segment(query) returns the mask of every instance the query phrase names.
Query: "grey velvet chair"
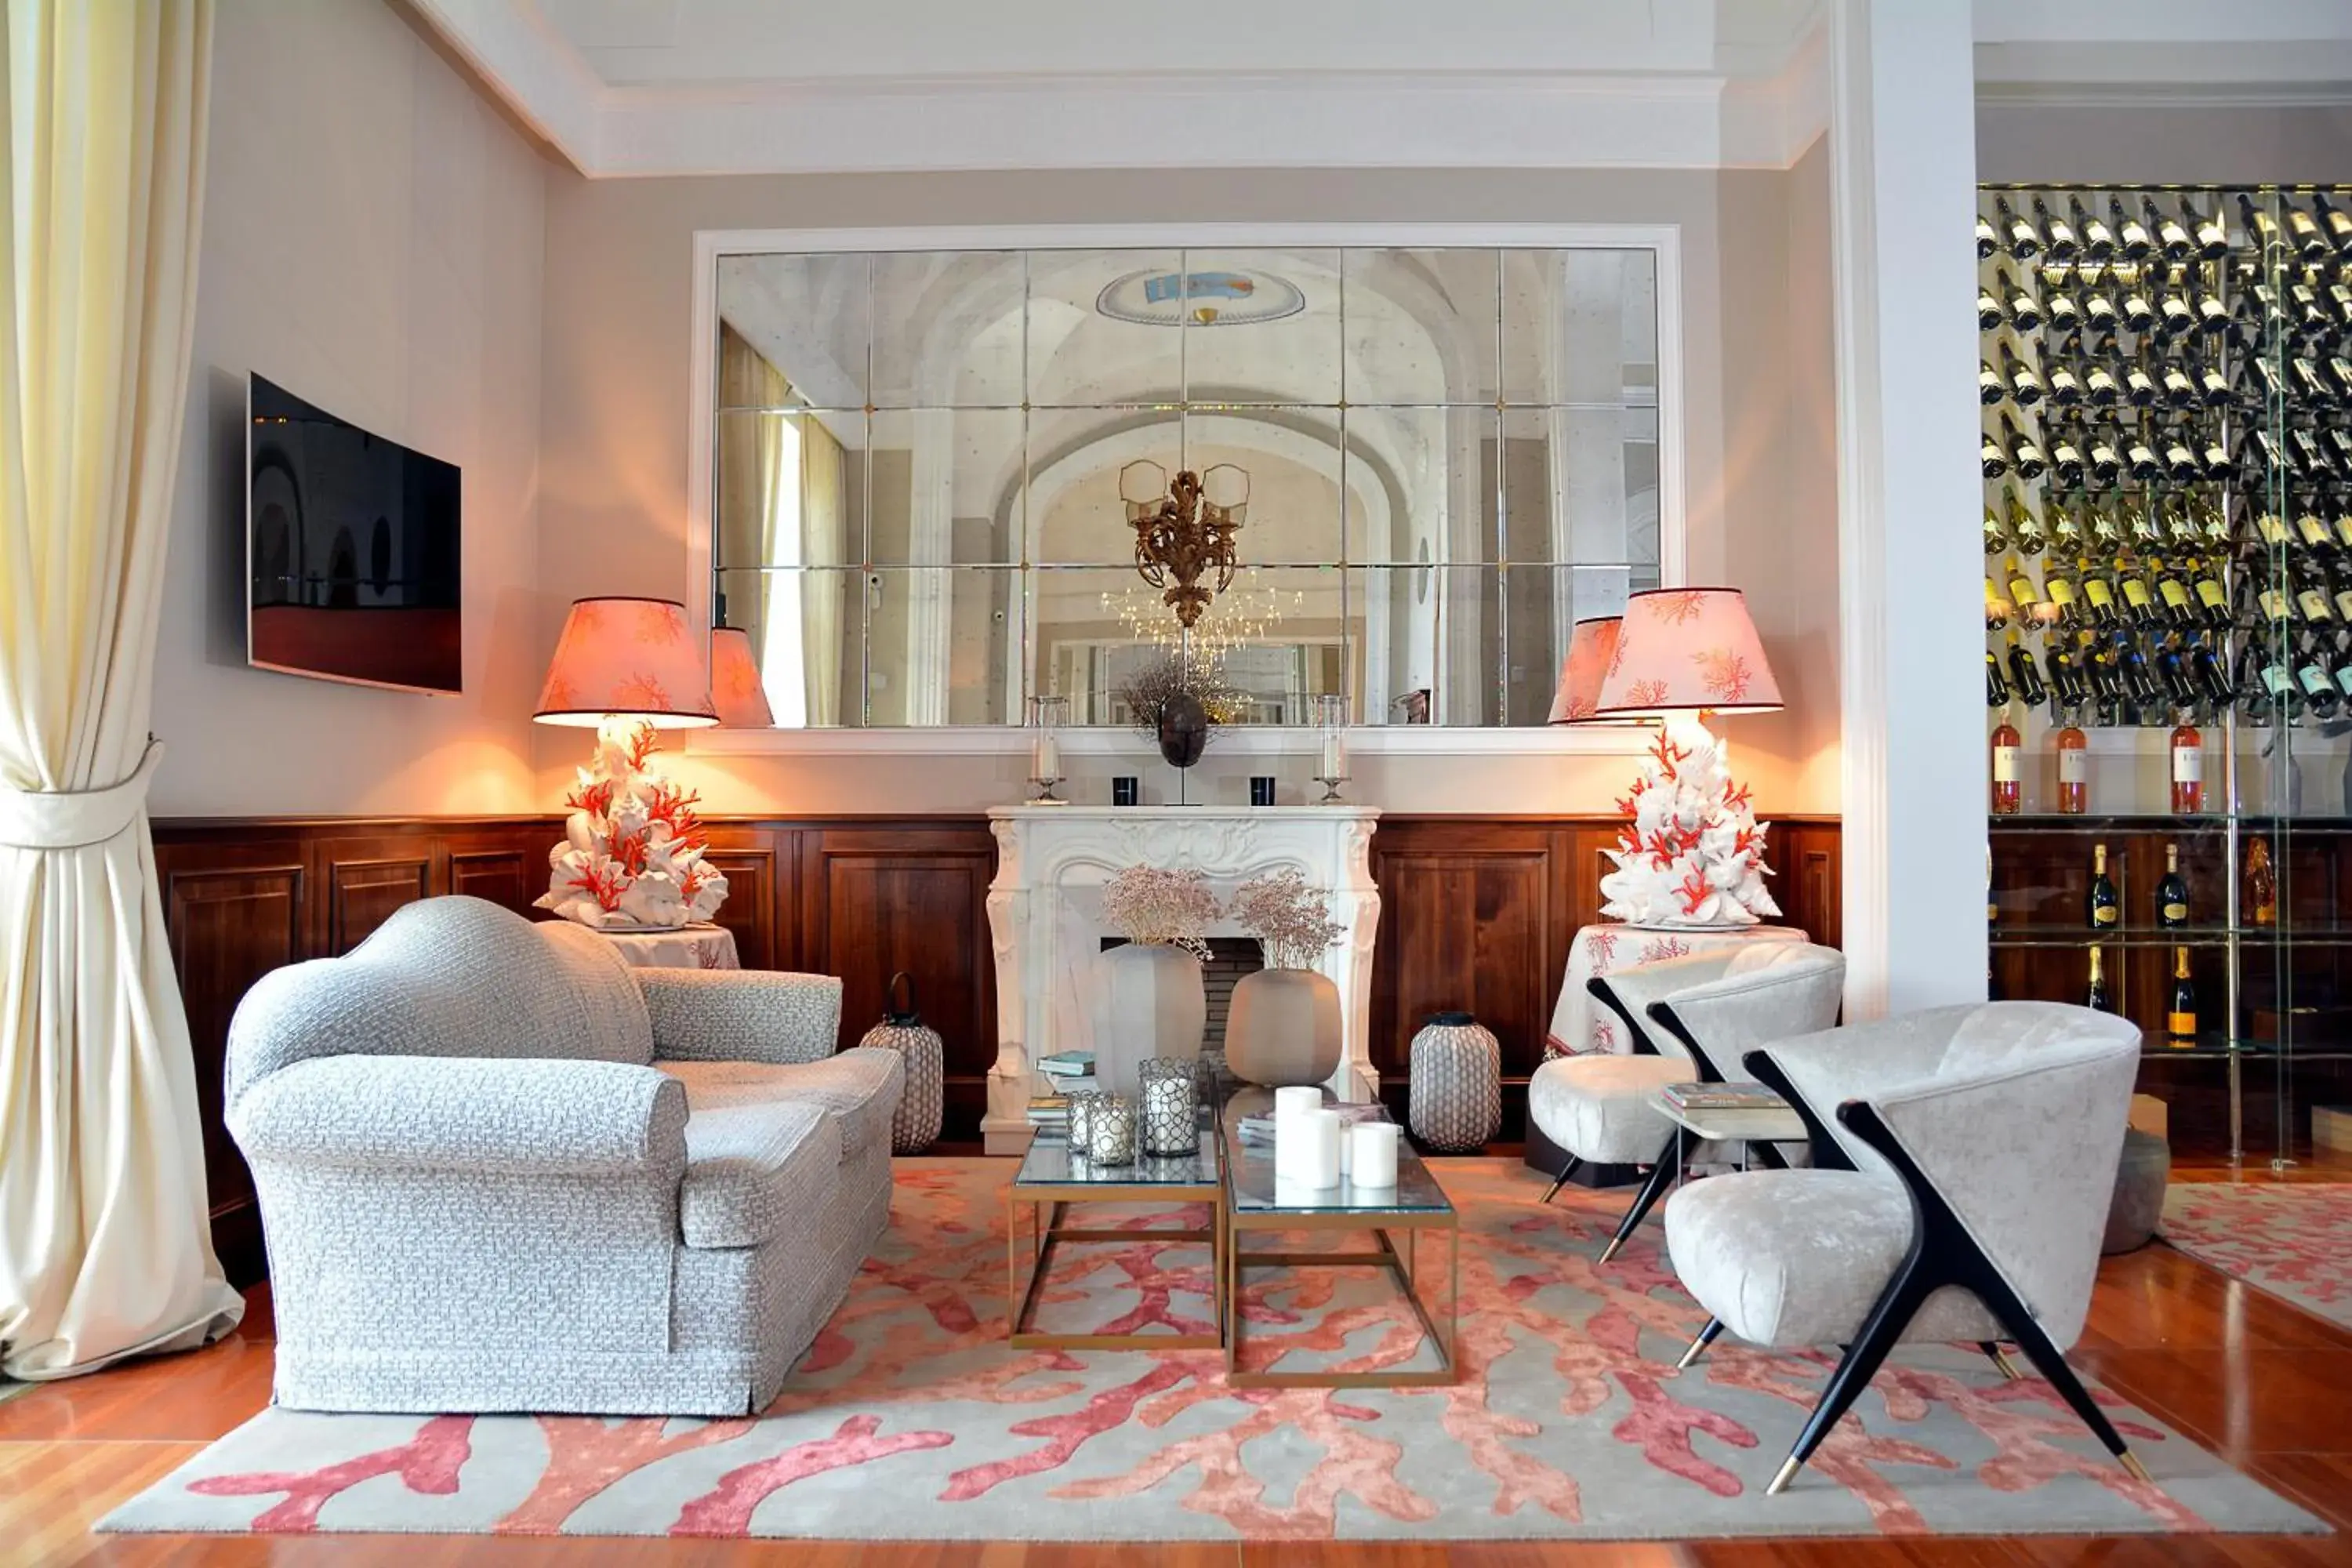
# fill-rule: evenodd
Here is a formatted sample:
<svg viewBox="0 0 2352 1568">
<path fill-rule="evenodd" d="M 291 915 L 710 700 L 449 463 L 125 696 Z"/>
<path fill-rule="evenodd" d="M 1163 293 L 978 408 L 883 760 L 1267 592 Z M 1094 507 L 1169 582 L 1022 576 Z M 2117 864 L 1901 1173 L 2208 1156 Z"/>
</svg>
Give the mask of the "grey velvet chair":
<svg viewBox="0 0 2352 1568">
<path fill-rule="evenodd" d="M 229 1035 L 226 1122 L 255 1173 L 274 1289 L 276 1402 L 314 1410 L 743 1415 L 763 1407 L 848 1288 L 889 1215 L 890 1122 L 903 1083 L 898 1053 L 863 1047 L 836 1054 L 841 982 L 808 974 L 630 969 L 604 938 L 566 921 L 536 924 L 479 899 L 442 897 L 404 906 L 348 956 L 287 966 L 265 976 L 240 1004 Z"/>
<path fill-rule="evenodd" d="M 1738 1070 L 1742 1051 L 1772 1039 L 1824 1029 L 1835 1022 L 1843 993 L 1844 959 L 1834 950 L 1804 942 L 1758 943 L 1631 967 L 1587 982 L 1592 995 L 1622 1018 L 1635 1048 L 1632 1055 L 1581 1055 L 1544 1063 L 1529 1081 L 1529 1115 L 1547 1136 L 1570 1153 L 1543 1200 L 1548 1203 L 1582 1163 L 1650 1163 L 1651 1168 L 1600 1261 L 1610 1262 L 1676 1177 L 1688 1152 L 1685 1133 L 1654 1107 L 1656 1094 L 1671 1082 L 1719 1081 Z M 1783 1163 L 1770 1145 L 1757 1145 L 1752 1152 L 1767 1164 Z"/>
<path fill-rule="evenodd" d="M 1780 1091 L 1804 1118 L 1813 1137 L 1813 1166 L 1721 1176 L 1676 1192 L 1664 1212 L 1668 1255 L 1685 1287 L 1714 1316 L 1682 1360 L 1688 1366 L 1721 1331 L 1768 1348 L 1843 1344 L 1846 1352 L 1769 1490 L 1782 1491 L 1901 1341 L 1975 1342 L 2012 1376 L 1999 1342 L 2014 1342 L 2123 1465 L 2141 1479 L 2147 1474 L 2063 1361 L 2086 1317 L 2138 1061 L 2141 1033 L 2126 1020 L 2074 1005 L 2014 1002 L 1954 1006 L 1774 1042 L 1747 1054 L 1748 1072 Z"/>
</svg>

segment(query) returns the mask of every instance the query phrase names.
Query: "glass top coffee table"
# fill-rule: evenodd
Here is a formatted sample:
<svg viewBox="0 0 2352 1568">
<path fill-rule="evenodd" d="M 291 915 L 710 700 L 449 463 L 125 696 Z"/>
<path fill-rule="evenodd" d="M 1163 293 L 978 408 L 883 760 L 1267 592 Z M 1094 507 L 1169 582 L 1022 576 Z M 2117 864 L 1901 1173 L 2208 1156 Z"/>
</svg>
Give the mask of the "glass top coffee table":
<svg viewBox="0 0 2352 1568">
<path fill-rule="evenodd" d="M 1459 1216 L 1443 1189 L 1410 1144 L 1400 1142 L 1397 1184 L 1391 1188 L 1359 1188 L 1345 1181 L 1336 1188 L 1317 1190 L 1277 1180 L 1273 1147 L 1242 1142 L 1236 1124 L 1221 1130 L 1225 1152 L 1224 1267 L 1227 1382 L 1240 1387 L 1377 1388 L 1444 1385 L 1459 1382 L 1456 1355 L 1459 1308 Z M 1246 1271 L 1335 1267 L 1383 1268 L 1393 1279 L 1434 1352 L 1435 1364 L 1379 1371 L 1245 1369 L 1241 1363 L 1246 1337 L 1241 1283 Z M 1424 1230 L 1444 1232 L 1448 1245 L 1445 1327 L 1441 1333 L 1424 1297 L 1425 1274 L 1417 1263 L 1417 1237 Z M 1242 1238 L 1254 1232 L 1369 1235 L 1374 1246 L 1346 1250 L 1246 1250 Z"/>
<path fill-rule="evenodd" d="M 1229 1323 L 1222 1144 L 1214 1109 L 1203 1108 L 1194 1152 L 1177 1155 L 1139 1154 L 1129 1163 L 1108 1166 L 1073 1153 L 1065 1133 L 1043 1131 L 1034 1136 L 1006 1191 L 1010 1342 L 1014 1347 L 1133 1350 L 1214 1349 L 1223 1345 Z M 1065 1333 L 1036 1328 L 1037 1303 L 1060 1248 L 1066 1245 L 1145 1240 L 1209 1242 L 1214 1332 Z M 1163 1200 L 1204 1204 L 1211 1218 L 1207 1228 L 1123 1227 L 1085 1228 L 1067 1223 L 1075 1205 L 1085 1204 L 1136 1205 Z M 1027 1287 L 1020 1284 L 1020 1258 L 1024 1250 L 1019 1216 L 1024 1207 L 1031 1213 L 1033 1238 Z"/>
</svg>

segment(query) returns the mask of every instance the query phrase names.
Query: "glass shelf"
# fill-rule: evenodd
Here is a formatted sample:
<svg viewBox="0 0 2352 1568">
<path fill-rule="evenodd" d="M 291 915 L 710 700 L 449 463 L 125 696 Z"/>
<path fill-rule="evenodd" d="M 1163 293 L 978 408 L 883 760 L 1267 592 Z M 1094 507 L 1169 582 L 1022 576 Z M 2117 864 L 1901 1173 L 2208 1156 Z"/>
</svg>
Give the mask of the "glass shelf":
<svg viewBox="0 0 2352 1568">
<path fill-rule="evenodd" d="M 2352 944 L 2352 927 L 2336 922 L 2299 922 L 2294 925 L 2231 928 L 2206 926 L 2169 929 L 2148 927 L 2112 928 L 2104 933 L 2068 928 L 2004 928 L 1991 932 L 1989 944 L 1996 950 L 2016 948 L 2162 947 L 2174 946 L 2207 947 L 2225 945 L 2234 935 L 2243 946 L 2329 946 Z"/>
</svg>

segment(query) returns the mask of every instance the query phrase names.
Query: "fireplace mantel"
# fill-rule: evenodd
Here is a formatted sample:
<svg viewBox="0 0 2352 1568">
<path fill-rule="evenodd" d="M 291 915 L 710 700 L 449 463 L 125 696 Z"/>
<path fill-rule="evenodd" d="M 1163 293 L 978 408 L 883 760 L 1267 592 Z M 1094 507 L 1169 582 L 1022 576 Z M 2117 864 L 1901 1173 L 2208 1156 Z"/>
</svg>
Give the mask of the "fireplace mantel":
<svg viewBox="0 0 2352 1568">
<path fill-rule="evenodd" d="M 1329 894 L 1329 914 L 1344 932 L 1316 966 L 1337 984 L 1341 999 L 1343 1057 L 1330 1087 L 1342 1100 L 1370 1099 L 1380 1087 L 1369 1054 L 1370 974 L 1381 900 L 1370 870 L 1370 845 L 1380 813 L 1368 805 L 1337 805 L 1283 807 L 1024 805 L 992 809 L 991 825 L 998 845 L 998 869 L 986 900 L 996 961 L 999 1056 L 990 1073 L 983 1131 L 991 1153 L 1017 1151 L 1029 1136 L 1026 1104 L 1037 1089 L 1032 1058 L 1065 1049 L 1091 1048 L 1093 987 L 1099 984 L 1100 889 L 1116 872 L 1137 864 L 1202 871 L 1223 899 L 1251 877 L 1293 868 Z M 1222 923 L 1206 935 L 1237 934 Z"/>
</svg>

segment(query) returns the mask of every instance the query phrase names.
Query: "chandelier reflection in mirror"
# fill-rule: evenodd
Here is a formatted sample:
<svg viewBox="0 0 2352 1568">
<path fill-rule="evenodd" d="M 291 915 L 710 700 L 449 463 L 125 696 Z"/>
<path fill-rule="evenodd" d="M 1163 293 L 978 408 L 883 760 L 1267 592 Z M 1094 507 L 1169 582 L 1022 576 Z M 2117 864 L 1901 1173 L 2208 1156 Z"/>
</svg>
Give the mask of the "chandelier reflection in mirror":
<svg viewBox="0 0 2352 1568">
<path fill-rule="evenodd" d="M 1120 492 L 1128 521 L 1135 531 L 1135 561 L 1139 574 L 1152 587 L 1162 590 L 1162 598 L 1183 627 L 1192 628 L 1216 595 L 1230 589 L 1237 563 L 1235 535 L 1245 521 L 1249 491 L 1249 476 L 1236 465 L 1218 464 L 1199 475 L 1182 469 L 1171 484 L 1164 468 L 1146 458 L 1127 464 L 1120 472 Z M 1214 573 L 1214 587 L 1202 586 L 1202 576 Z"/>
<path fill-rule="evenodd" d="M 1301 727 L 1325 695 L 1342 696 L 1355 724 L 1540 725 L 1572 626 L 1659 583 L 1667 445 L 1661 423 L 1661 267 L 1648 240 L 1576 247 L 1255 247 L 728 252 L 715 263 L 710 455 L 713 585 L 750 638 L 763 692 L 781 728 L 1017 725 L 1034 695 L 1067 696 L 1074 727 L 1125 726 L 1124 684 L 1171 650 L 1211 661 L 1243 697 L 1231 723 Z"/>
</svg>

